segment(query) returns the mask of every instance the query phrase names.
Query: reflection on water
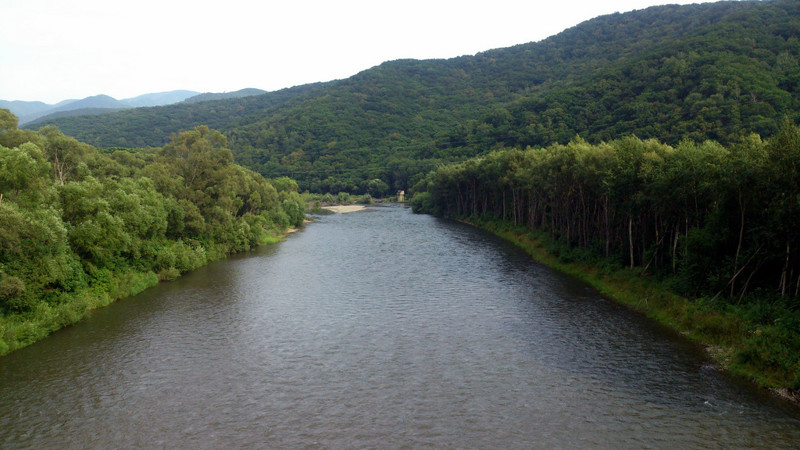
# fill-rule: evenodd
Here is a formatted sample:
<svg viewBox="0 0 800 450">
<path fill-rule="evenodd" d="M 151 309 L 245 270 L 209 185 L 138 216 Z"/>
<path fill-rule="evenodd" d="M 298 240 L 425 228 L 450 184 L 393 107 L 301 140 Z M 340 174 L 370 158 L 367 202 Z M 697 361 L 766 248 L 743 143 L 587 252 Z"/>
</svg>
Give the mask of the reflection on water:
<svg viewBox="0 0 800 450">
<path fill-rule="evenodd" d="M 308 447 L 689 447 L 796 447 L 800 442 L 798 411 L 713 369 L 694 346 L 603 298 L 583 284 L 539 266 L 513 247 L 464 225 L 413 214 L 400 207 L 374 207 L 359 213 L 325 216 L 281 244 L 222 261 L 94 313 L 90 319 L 0 360 L 0 447 Z"/>
</svg>

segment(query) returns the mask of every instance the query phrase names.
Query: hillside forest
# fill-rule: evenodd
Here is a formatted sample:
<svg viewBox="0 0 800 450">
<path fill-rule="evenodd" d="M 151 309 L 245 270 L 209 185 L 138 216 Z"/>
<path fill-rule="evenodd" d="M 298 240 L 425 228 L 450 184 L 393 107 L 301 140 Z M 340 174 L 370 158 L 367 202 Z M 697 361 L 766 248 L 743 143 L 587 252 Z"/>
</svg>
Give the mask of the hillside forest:
<svg viewBox="0 0 800 450">
<path fill-rule="evenodd" d="M 764 137 L 774 135 L 784 116 L 797 123 L 800 111 L 800 3 L 788 0 L 709 3 L 683 6 L 669 5 L 594 18 L 545 40 L 450 59 L 389 61 L 343 80 L 299 86 L 258 96 L 130 110 L 96 116 L 65 117 L 30 125 L 33 129 L 50 123 L 79 140 L 101 148 L 164 146 L 172 134 L 204 124 L 225 134 L 237 162 L 270 178 L 287 176 L 297 180 L 301 191 L 384 195 L 413 186 L 426 173 L 442 164 L 457 162 L 501 148 L 525 148 L 568 143 L 578 135 L 593 145 L 627 136 L 654 138 L 672 146 L 687 138 L 699 142 L 710 139 L 727 146 L 754 132 Z"/>
</svg>

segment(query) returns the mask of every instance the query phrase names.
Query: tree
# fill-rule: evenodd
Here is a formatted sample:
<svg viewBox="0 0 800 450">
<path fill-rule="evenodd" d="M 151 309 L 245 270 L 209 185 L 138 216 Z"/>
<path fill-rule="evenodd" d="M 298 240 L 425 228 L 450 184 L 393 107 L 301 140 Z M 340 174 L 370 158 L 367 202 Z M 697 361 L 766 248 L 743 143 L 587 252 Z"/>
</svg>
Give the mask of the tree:
<svg viewBox="0 0 800 450">
<path fill-rule="evenodd" d="M 26 143 L 18 148 L 6 148 L 0 145 L 0 203 L 5 195 L 11 195 L 11 200 L 18 202 L 21 193 L 26 193 L 31 200 L 36 201 L 47 184 L 47 176 L 51 166 L 45 159 L 41 151 L 35 144 Z"/>
<path fill-rule="evenodd" d="M 226 148 L 227 140 L 222 134 L 205 126 L 198 126 L 194 130 L 182 132 L 172 136 L 171 142 L 163 148 L 163 154 L 175 158 L 178 170 L 177 175 L 182 177 L 186 186 L 192 189 L 205 188 L 208 182 L 204 178 L 213 167 L 229 165 L 234 160 L 231 151 Z"/>
<path fill-rule="evenodd" d="M 79 172 L 80 166 L 84 161 L 86 153 L 90 151 L 86 145 L 79 142 L 73 138 L 61 134 L 58 129 L 52 126 L 48 126 L 40 130 L 40 134 L 45 137 L 45 152 L 51 164 L 54 182 L 63 186 L 66 182 L 75 177 Z"/>
<path fill-rule="evenodd" d="M 799 245 L 797 229 L 800 229 L 800 129 L 790 121 L 785 120 L 776 136 L 769 140 L 767 146 L 770 162 L 770 170 L 769 177 L 773 187 L 774 193 L 768 206 L 776 239 L 785 250 L 784 254 L 779 287 L 782 297 L 790 293 Z M 800 290 L 800 275 L 798 275 L 795 291 L 795 296 Z"/>
<path fill-rule="evenodd" d="M 380 179 L 373 179 L 365 182 L 364 190 L 370 195 L 374 197 L 383 197 L 388 193 L 389 189 L 389 185 Z"/>
<path fill-rule="evenodd" d="M 18 123 L 18 119 L 9 109 L 0 108 L 0 133 L 4 133 L 17 128 Z"/>
</svg>

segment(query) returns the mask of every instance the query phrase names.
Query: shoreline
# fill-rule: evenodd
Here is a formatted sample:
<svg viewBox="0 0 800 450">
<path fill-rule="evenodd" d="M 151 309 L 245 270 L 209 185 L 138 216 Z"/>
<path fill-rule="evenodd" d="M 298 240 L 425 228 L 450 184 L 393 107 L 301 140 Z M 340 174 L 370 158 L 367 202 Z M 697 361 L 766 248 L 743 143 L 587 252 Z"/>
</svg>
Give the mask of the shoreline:
<svg viewBox="0 0 800 450">
<path fill-rule="evenodd" d="M 602 273 L 596 268 L 585 264 L 564 262 L 547 251 L 546 243 L 528 233 L 506 228 L 507 224 L 474 222 L 461 218 L 455 220 L 491 233 L 521 248 L 537 262 L 552 269 L 577 278 L 593 287 L 603 296 L 616 303 L 644 315 L 649 319 L 683 336 L 702 348 L 707 357 L 718 369 L 745 380 L 762 389 L 769 391 L 776 397 L 796 407 L 800 407 L 800 393 L 793 391 L 786 386 L 777 385 L 769 382 L 772 374 L 765 372 L 755 372 L 750 368 L 734 365 L 732 359 L 736 352 L 742 349 L 745 336 L 741 334 L 735 338 L 716 336 L 703 329 L 707 322 L 725 323 L 741 333 L 748 327 L 740 318 L 714 310 L 698 309 L 691 300 L 672 293 L 646 279 L 635 282 L 621 277 L 616 273 Z M 688 315 L 682 318 L 680 314 Z"/>
<path fill-rule="evenodd" d="M 319 208 L 329 211 L 342 214 L 347 213 L 355 212 L 363 210 L 366 208 L 364 205 L 336 205 L 332 206 L 322 206 Z"/>
<path fill-rule="evenodd" d="M 282 237 L 284 238 L 289 235 L 297 232 L 304 228 L 306 224 L 313 222 L 307 218 L 303 220 L 303 224 L 301 225 L 302 226 L 289 228 L 284 231 Z"/>
<path fill-rule="evenodd" d="M 186 274 L 219 260 L 225 259 L 237 254 L 249 252 L 258 247 L 277 244 L 284 241 L 287 236 L 300 230 L 311 221 L 306 219 L 300 227 L 290 228 L 269 237 L 262 242 L 247 250 L 222 254 L 209 258 L 201 265 L 191 270 L 181 273 L 174 279 L 163 279 L 153 270 L 141 272 L 131 270 L 112 273 L 109 281 L 113 286 L 113 290 L 96 291 L 89 287 L 67 294 L 65 298 L 71 299 L 58 305 L 40 307 L 38 316 L 33 312 L 0 316 L 0 358 L 20 349 L 44 340 L 57 331 L 77 324 L 85 319 L 92 311 L 108 307 L 117 302 L 134 296 L 161 283 L 168 283 Z"/>
</svg>

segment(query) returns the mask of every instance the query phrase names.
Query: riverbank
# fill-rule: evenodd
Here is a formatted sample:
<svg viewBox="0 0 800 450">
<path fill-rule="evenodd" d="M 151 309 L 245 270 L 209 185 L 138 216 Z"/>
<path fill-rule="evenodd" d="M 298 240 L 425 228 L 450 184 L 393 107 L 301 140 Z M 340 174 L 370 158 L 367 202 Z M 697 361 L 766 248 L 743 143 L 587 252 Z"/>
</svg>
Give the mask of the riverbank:
<svg viewBox="0 0 800 450">
<path fill-rule="evenodd" d="M 162 271 L 158 273 L 151 270 L 145 271 L 124 270 L 120 272 L 105 271 L 98 282 L 74 292 L 58 294 L 58 303 L 39 302 L 33 310 L 17 314 L 0 315 L 0 357 L 14 351 L 32 344 L 45 338 L 56 331 L 81 321 L 93 310 L 105 307 L 119 300 L 136 295 L 160 282 L 167 282 L 175 280 L 183 274 L 191 271 Z M 205 258 L 195 269 L 236 253 L 227 253 L 211 248 L 204 252 Z M 268 245 L 280 242 L 299 228 L 288 228 L 278 235 L 268 234 L 257 245 Z"/>
<path fill-rule="evenodd" d="M 331 206 L 323 206 L 319 208 L 330 211 L 336 213 L 350 213 L 360 211 L 365 209 L 365 205 L 335 205 Z"/>
<path fill-rule="evenodd" d="M 773 329 L 744 318 L 742 312 L 733 307 L 723 308 L 708 299 L 689 299 L 675 294 L 657 281 L 630 269 L 613 270 L 572 261 L 563 261 L 548 251 L 549 242 L 546 237 L 532 233 L 524 228 L 501 222 L 480 220 L 465 220 L 459 220 L 490 232 L 518 246 L 540 263 L 586 282 L 610 299 L 628 307 L 677 332 L 703 347 L 709 357 L 719 368 L 737 376 L 743 377 L 795 404 L 800 405 L 800 397 L 796 388 L 799 368 L 781 365 L 778 353 L 791 352 L 798 339 L 797 330 L 790 336 L 783 336 L 779 341 Z"/>
</svg>

